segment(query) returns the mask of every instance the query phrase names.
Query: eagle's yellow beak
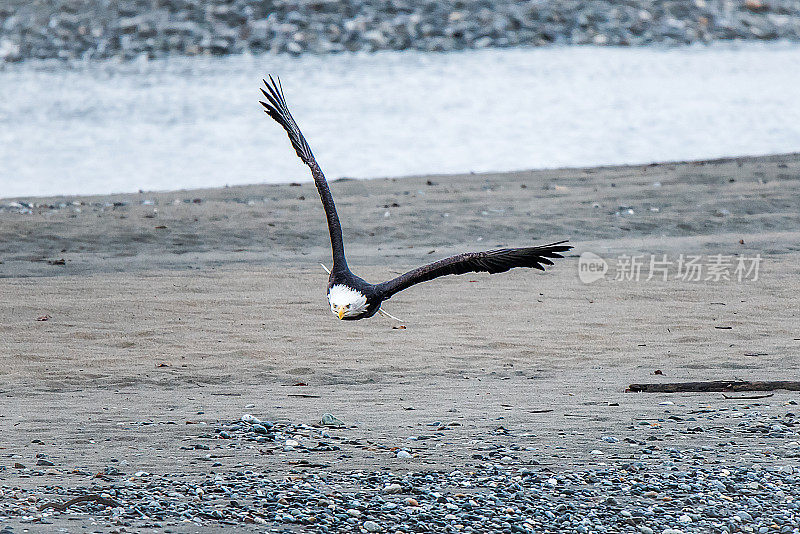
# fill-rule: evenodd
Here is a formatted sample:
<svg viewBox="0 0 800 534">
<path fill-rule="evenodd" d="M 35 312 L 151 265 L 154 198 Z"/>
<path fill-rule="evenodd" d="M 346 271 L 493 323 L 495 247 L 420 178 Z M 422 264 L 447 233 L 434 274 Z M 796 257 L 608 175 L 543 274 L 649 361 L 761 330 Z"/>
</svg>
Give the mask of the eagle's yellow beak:
<svg viewBox="0 0 800 534">
<path fill-rule="evenodd" d="M 346 311 L 346 309 L 344 306 L 340 306 L 338 309 L 338 316 L 340 320 L 342 320 Z"/>
</svg>

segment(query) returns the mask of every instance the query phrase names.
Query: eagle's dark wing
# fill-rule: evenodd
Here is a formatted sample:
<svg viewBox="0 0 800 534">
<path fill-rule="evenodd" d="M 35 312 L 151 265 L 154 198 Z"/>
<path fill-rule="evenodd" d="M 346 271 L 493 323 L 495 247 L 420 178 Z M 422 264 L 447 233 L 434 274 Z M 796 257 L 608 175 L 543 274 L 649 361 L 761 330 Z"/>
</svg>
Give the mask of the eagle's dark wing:
<svg viewBox="0 0 800 534">
<path fill-rule="evenodd" d="M 344 250 L 341 228 L 332 195 L 326 180 L 307 142 L 288 109 L 283 93 L 279 78 L 275 80 L 269 75 L 269 82 L 263 80 L 267 90 L 261 89 L 268 102 L 260 101 L 267 114 L 284 128 L 288 135 L 292 145 L 300 159 L 310 168 L 326 214 L 332 248 L 333 262 L 334 269 L 347 269 Z"/>
<path fill-rule="evenodd" d="M 502 249 L 480 252 L 466 253 L 446 258 L 410 271 L 392 280 L 377 285 L 376 288 L 384 299 L 388 299 L 394 294 L 416 284 L 447 275 L 465 274 L 471 272 L 487 272 L 491 274 L 504 272 L 517 267 L 527 267 L 545 270 L 544 265 L 553 265 L 551 259 L 564 258 L 560 253 L 569 251 L 572 247 L 564 244 L 568 241 L 563 241 L 537 247 Z"/>
</svg>

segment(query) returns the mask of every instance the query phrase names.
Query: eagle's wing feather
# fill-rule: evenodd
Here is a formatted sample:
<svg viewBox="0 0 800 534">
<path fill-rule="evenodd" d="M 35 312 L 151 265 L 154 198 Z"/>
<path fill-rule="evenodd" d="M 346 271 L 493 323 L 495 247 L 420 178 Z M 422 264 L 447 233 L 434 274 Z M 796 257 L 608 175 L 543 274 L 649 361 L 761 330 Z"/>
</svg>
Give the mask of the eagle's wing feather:
<svg viewBox="0 0 800 534">
<path fill-rule="evenodd" d="M 316 160 L 305 138 L 288 109 L 279 78 L 276 80 L 269 76 L 269 82 L 263 80 L 267 90 L 260 89 L 267 101 L 260 101 L 267 114 L 284 128 L 299 158 L 310 168 L 326 214 L 332 248 L 334 269 L 347 269 L 346 265 L 341 227 L 331 192 L 323 173 Z"/>
<path fill-rule="evenodd" d="M 568 241 L 563 241 L 537 247 L 517 248 L 510 248 L 478 252 L 466 253 L 446 258 L 410 271 L 391 280 L 375 286 L 386 300 L 394 294 L 416 284 L 434 279 L 442 276 L 463 274 L 471 272 L 486 272 L 493 274 L 504 272 L 517 267 L 526 267 L 544 270 L 546 265 L 553 265 L 552 259 L 563 258 L 561 253 L 569 251 L 572 247 L 564 244 Z"/>
</svg>

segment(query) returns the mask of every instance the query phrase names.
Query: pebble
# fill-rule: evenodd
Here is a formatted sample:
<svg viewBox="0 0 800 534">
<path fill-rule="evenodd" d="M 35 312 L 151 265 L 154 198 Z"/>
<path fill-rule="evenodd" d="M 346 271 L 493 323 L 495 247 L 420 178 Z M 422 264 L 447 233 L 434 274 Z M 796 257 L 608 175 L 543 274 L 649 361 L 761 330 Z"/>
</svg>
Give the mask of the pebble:
<svg viewBox="0 0 800 534">
<path fill-rule="evenodd" d="M 389 494 L 394 494 L 401 493 L 402 489 L 402 485 L 395 483 L 394 483 L 386 485 L 381 491 L 384 493 Z"/>
<path fill-rule="evenodd" d="M 379 532 L 382 530 L 381 526 L 377 523 L 373 521 L 366 521 L 362 524 L 363 528 L 369 532 Z"/>
<path fill-rule="evenodd" d="M 321 423 L 322 425 L 332 427 L 343 427 L 344 423 L 333 415 L 329 413 L 322 414 Z"/>
</svg>

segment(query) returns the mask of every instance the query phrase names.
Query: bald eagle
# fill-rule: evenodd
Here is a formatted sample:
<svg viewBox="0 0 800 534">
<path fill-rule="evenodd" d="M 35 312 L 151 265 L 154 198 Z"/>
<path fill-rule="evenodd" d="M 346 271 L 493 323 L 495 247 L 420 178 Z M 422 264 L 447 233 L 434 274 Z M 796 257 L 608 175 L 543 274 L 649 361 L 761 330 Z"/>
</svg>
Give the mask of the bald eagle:
<svg viewBox="0 0 800 534">
<path fill-rule="evenodd" d="M 264 79 L 265 89 L 260 89 L 267 101 L 260 101 L 267 114 L 284 128 L 297 155 L 310 169 L 326 214 L 331 243 L 333 264 L 329 272 L 327 296 L 331 312 L 342 320 L 357 320 L 371 317 L 380 310 L 382 303 L 397 293 L 413 285 L 447 275 L 455 275 L 473 272 L 501 273 L 517 267 L 526 267 L 544 270 L 544 265 L 553 265 L 552 259 L 563 258 L 561 254 L 571 249 L 566 240 L 540 246 L 521 248 L 508 248 L 479 252 L 469 252 L 446 258 L 410 271 L 391 280 L 376 284 L 369 283 L 351 272 L 346 261 L 341 226 L 327 181 L 305 138 L 288 109 L 280 81 L 269 75 L 269 83 Z"/>
</svg>

